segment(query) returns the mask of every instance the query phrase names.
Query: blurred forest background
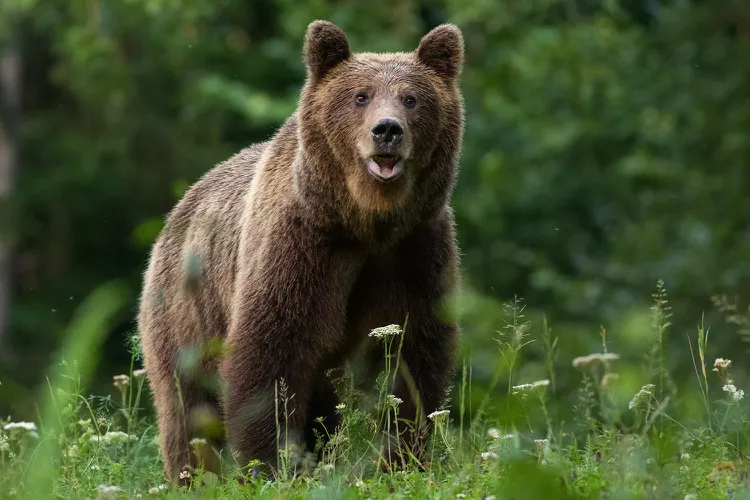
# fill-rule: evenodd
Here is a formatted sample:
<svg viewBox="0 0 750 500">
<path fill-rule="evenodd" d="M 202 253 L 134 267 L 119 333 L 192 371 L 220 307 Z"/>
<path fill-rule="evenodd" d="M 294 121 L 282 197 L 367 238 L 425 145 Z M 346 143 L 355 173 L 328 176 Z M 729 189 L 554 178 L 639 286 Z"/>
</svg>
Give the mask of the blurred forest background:
<svg viewBox="0 0 750 500">
<path fill-rule="evenodd" d="M 424 33 L 443 21 L 458 23 L 466 38 L 466 60 L 462 83 L 468 117 L 462 166 L 454 199 L 464 266 L 463 354 L 472 372 L 472 400 L 479 400 L 498 371 L 498 340 L 509 318 L 505 304 L 516 296 L 523 299 L 530 338 L 542 338 L 544 314 L 558 343 L 556 392 L 560 408 L 576 403 L 573 387 L 581 380 L 571 366 L 572 358 L 601 350 L 601 326 L 607 329 L 607 349 L 620 354 L 627 399 L 650 378 L 642 363 L 657 343 L 650 306 L 658 279 L 664 279 L 672 314 L 665 350 L 675 385 L 697 388 L 688 344 L 703 316 L 710 327 L 709 357 L 735 358 L 736 386 L 747 386 L 746 344 L 742 342 L 743 327 L 730 324 L 711 300 L 716 295 L 738 296 L 741 313 L 750 290 L 750 2 L 743 0 L 384 0 L 380 1 L 278 0 L 4 0 L 0 1 L 1 108 L 0 151 L 0 414 L 30 415 L 76 309 L 97 286 L 114 286 L 125 300 L 106 330 L 93 391 L 111 395 L 111 376 L 128 370 L 127 335 L 134 329 L 138 295 L 149 250 L 168 211 L 191 183 L 215 164 L 249 144 L 268 138 L 294 109 L 305 74 L 300 48 L 307 23 L 316 18 L 330 19 L 345 30 L 354 51 L 413 50 Z M 526 346 L 516 383 L 547 377 L 542 340 Z M 499 394 L 508 382 L 500 372 Z"/>
</svg>

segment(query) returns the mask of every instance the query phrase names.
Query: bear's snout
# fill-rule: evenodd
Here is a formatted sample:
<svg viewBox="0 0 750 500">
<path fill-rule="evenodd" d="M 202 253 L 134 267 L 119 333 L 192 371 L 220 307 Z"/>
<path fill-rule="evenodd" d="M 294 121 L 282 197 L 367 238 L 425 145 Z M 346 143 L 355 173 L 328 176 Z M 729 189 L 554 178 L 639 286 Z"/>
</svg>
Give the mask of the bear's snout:
<svg viewBox="0 0 750 500">
<path fill-rule="evenodd" d="M 385 118 L 378 120 L 371 130 L 373 140 L 378 148 L 384 148 L 389 150 L 400 144 L 404 135 L 404 131 L 399 121 L 393 118 Z"/>
</svg>

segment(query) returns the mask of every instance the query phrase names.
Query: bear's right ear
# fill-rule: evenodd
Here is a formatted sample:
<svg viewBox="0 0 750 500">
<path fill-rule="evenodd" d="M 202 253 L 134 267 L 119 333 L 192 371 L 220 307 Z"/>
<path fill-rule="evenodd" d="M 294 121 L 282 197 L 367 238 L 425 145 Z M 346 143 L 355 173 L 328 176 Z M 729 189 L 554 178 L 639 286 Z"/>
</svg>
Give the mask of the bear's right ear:
<svg viewBox="0 0 750 500">
<path fill-rule="evenodd" d="M 332 23 L 327 21 L 317 20 L 309 24 L 304 41 L 304 56 L 309 76 L 314 79 L 320 79 L 335 66 L 349 58 L 351 54 L 346 36 L 342 30 Z"/>
</svg>

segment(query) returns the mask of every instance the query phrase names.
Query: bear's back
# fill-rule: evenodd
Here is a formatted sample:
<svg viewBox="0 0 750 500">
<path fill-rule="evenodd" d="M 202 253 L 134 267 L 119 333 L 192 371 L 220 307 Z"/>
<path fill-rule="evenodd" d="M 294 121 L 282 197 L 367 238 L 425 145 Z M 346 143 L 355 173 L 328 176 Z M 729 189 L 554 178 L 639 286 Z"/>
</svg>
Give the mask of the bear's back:
<svg viewBox="0 0 750 500">
<path fill-rule="evenodd" d="M 238 248 L 241 229 L 240 221 L 245 203 L 259 160 L 270 142 L 263 142 L 248 147 L 206 172 L 188 191 L 168 215 L 165 225 L 152 250 L 152 257 L 146 273 L 142 299 L 141 332 L 164 330 L 148 326 L 181 317 L 186 324 L 201 325 L 199 329 L 185 328 L 196 331 L 179 340 L 181 344 L 215 335 L 223 335 L 226 329 L 227 313 L 233 292 Z M 167 347 L 169 339 L 152 339 Z"/>
</svg>

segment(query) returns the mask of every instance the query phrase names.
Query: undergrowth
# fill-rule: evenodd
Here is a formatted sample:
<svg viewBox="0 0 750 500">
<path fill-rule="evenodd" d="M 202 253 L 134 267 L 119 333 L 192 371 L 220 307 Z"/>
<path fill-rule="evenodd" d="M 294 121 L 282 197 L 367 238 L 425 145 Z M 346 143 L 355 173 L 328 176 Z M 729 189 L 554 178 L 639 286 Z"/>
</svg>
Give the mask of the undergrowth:
<svg viewBox="0 0 750 500">
<path fill-rule="evenodd" d="M 329 439 L 317 464 L 282 446 L 277 464 L 281 472 L 275 480 L 254 472 L 245 475 L 243 484 L 199 469 L 190 472 L 190 487 L 170 488 L 164 481 L 156 430 L 151 414 L 143 414 L 149 400 L 145 371 L 138 368 L 137 342 L 132 344 L 133 360 L 129 374 L 114 375 L 112 395 L 102 397 L 84 394 L 93 361 L 81 340 L 108 321 L 102 305 L 115 295 L 102 294 L 88 306 L 99 314 L 98 319 L 83 314 L 71 328 L 71 346 L 62 353 L 65 358 L 52 373 L 35 422 L 12 422 L 9 418 L 0 423 L 0 495 L 4 498 L 315 498 L 590 498 L 750 498 L 747 461 L 749 421 L 744 391 L 735 385 L 730 358 L 709 359 L 710 330 L 702 325 L 685 339 L 692 360 L 679 359 L 694 366 L 696 391 L 683 397 L 669 374 L 665 339 L 670 333 L 670 310 L 663 284 L 659 282 L 651 311 L 653 341 L 642 362 L 640 390 L 624 395 L 621 382 L 621 357 L 610 349 L 614 343 L 602 327 L 600 351 L 565 360 L 559 358 L 560 341 L 545 320 L 536 338 L 519 299 L 507 304 L 506 325 L 497 334 L 497 368 L 479 408 L 467 407 L 472 388 L 472 372 L 465 362 L 460 368 L 453 411 L 446 408 L 428 415 L 435 426 L 420 470 L 411 463 L 404 470 L 382 471 L 379 451 L 383 445 L 378 428 L 403 403 L 388 392 L 399 364 L 399 350 L 409 325 L 379 328 L 371 334 L 386 344 L 385 370 L 377 380 L 372 405 L 367 394 L 357 391 L 348 371 L 334 381 L 340 396 L 341 427 L 326 430 Z M 518 371 L 526 345 L 537 340 L 544 345 L 544 379 L 520 383 Z M 561 376 L 578 378 L 578 390 L 567 400 L 555 403 L 573 405 L 575 421 L 562 422 L 550 408 Z M 284 432 L 285 402 L 291 397 L 280 380 L 276 404 L 279 435 Z M 740 314 L 721 299 L 732 323 L 747 326 Z M 681 410 L 695 395 L 700 398 L 698 415 Z M 204 443 L 196 439 L 191 443 L 197 455 Z M 502 407 L 497 411 L 499 394 L 503 394 Z"/>
</svg>

